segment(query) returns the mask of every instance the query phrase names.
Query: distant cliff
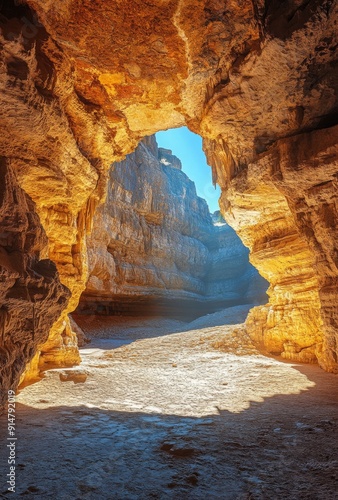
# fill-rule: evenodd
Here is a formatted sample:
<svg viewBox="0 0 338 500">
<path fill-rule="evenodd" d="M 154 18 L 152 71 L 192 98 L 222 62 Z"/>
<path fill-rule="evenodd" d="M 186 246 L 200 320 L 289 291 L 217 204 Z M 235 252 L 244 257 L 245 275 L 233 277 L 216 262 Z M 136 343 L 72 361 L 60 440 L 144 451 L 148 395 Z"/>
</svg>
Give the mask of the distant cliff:
<svg viewBox="0 0 338 500">
<path fill-rule="evenodd" d="M 181 170 L 181 161 L 168 150 L 157 147 L 155 136 L 144 139 L 133 153 L 127 156 L 126 160 L 112 165 L 106 202 L 98 210 L 94 220 L 94 229 L 88 240 L 90 277 L 78 310 L 84 312 L 140 314 L 144 313 L 157 314 L 196 315 L 205 313 L 216 308 L 239 303 L 258 303 L 265 298 L 266 283 L 248 262 L 248 251 L 232 229 L 226 224 L 214 224 L 205 201 L 197 196 L 194 183 Z"/>
</svg>

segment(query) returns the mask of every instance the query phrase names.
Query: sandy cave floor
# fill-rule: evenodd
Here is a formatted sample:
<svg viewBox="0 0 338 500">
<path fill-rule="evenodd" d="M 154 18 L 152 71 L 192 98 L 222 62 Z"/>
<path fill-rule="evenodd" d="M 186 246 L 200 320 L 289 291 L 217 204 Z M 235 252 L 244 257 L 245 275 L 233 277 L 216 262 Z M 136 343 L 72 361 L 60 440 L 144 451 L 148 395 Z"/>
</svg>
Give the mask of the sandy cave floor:
<svg viewBox="0 0 338 500">
<path fill-rule="evenodd" d="M 6 447 L 2 445 L 0 457 L 3 483 L 0 498 L 111 499 L 121 500 L 144 499 L 237 499 L 314 499 L 323 500 L 338 499 L 338 444 L 337 440 L 338 402 L 337 377 L 313 366 L 288 363 L 261 355 L 248 340 L 241 325 L 218 326 L 223 320 L 232 323 L 245 318 L 246 308 L 239 307 L 199 319 L 189 325 L 172 320 L 128 318 L 85 318 L 81 326 L 93 335 L 92 342 L 81 350 L 82 363 L 79 367 L 49 370 L 42 381 L 22 390 L 18 396 L 16 410 L 17 434 L 16 494 L 6 494 Z M 1 433 L 7 432 L 1 419 Z"/>
</svg>

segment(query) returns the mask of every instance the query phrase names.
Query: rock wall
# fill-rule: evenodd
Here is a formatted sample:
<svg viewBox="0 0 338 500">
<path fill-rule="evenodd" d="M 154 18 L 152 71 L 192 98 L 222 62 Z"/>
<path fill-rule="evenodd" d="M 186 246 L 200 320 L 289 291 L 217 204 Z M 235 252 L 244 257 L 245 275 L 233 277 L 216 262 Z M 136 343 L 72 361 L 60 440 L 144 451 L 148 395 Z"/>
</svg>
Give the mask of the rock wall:
<svg viewBox="0 0 338 500">
<path fill-rule="evenodd" d="M 292 214 L 292 226 L 297 238 L 287 245 L 287 253 L 296 244 L 291 255 L 286 255 L 287 261 L 283 263 L 285 251 L 285 235 L 290 238 L 291 231 L 271 234 L 271 229 L 264 235 L 257 230 L 254 241 L 253 262 L 256 247 L 265 256 L 268 238 L 277 255 L 275 261 L 282 264 L 279 269 L 274 270 L 275 282 L 280 290 L 272 287 L 271 304 L 276 303 L 277 307 L 265 308 L 263 315 L 268 311 L 268 328 L 264 327 L 264 342 L 270 349 L 271 343 L 271 335 L 284 344 L 283 354 L 285 358 L 307 360 L 308 356 L 317 358 L 322 366 L 332 371 L 336 371 L 337 355 L 336 335 L 337 329 L 337 315 L 335 297 L 337 289 L 337 252 L 336 243 L 337 189 L 337 151 L 338 127 L 331 127 L 324 130 L 315 131 L 288 139 L 278 141 L 257 165 L 262 172 L 267 171 L 275 186 L 288 202 L 288 207 Z M 252 312 L 249 329 L 255 337 L 256 327 L 251 322 L 256 315 L 261 315 L 262 310 Z M 262 274 L 272 274 L 265 258 L 260 267 Z M 279 213 L 279 221 L 287 219 Z M 280 305 L 284 300 L 285 306 L 282 312 Z M 266 207 L 265 213 L 269 214 L 270 209 Z"/>
<path fill-rule="evenodd" d="M 66 307 L 70 296 L 69 290 L 60 283 L 55 264 L 50 259 L 42 258 L 47 244 L 47 239 L 38 217 L 34 212 L 34 204 L 19 186 L 12 169 L 5 159 L 0 158 L 0 219 L 1 223 L 0 242 L 0 291 L 1 295 L 0 320 L 0 340 L 0 407 L 6 401 L 8 388 L 17 386 L 29 360 L 32 360 L 32 365 L 37 362 L 39 350 L 47 339 L 49 331 L 55 321 Z"/>
<path fill-rule="evenodd" d="M 194 183 L 181 170 L 181 161 L 167 150 L 158 147 L 154 135 L 143 140 L 134 153 L 128 155 L 125 161 L 114 164 L 110 171 L 106 202 L 98 209 L 94 218 L 93 230 L 87 241 L 89 260 L 89 278 L 86 289 L 81 298 L 78 311 L 97 312 L 115 314 L 173 314 L 179 317 L 198 316 L 229 304 L 250 303 L 262 303 L 265 297 L 266 283 L 248 262 L 248 252 L 229 225 L 214 226 L 206 202 L 197 196 Z"/>
<path fill-rule="evenodd" d="M 271 352 L 280 353 L 286 358 L 303 361 L 318 361 L 326 369 L 336 371 L 336 348 L 337 316 L 334 296 L 337 290 L 336 231 L 335 223 L 337 212 L 337 149 L 338 127 L 332 127 L 322 130 L 314 131 L 279 141 L 234 178 L 222 202 L 224 209 L 229 213 L 228 217 L 242 239 L 251 249 L 251 260 L 271 285 L 268 291 L 270 298 L 269 305 L 251 310 L 247 323 L 248 330 L 253 339 L 259 342 Z"/>
<path fill-rule="evenodd" d="M 320 305 L 320 319 L 323 325 L 322 329 L 323 335 L 318 358 L 322 367 L 337 373 L 337 346 L 338 316 L 336 304 L 338 263 L 337 256 L 337 223 L 338 208 L 337 204 L 338 126 L 299 135 L 288 140 L 279 140 L 271 153 L 276 185 L 287 199 L 298 230 L 307 243 L 311 253 L 314 257 L 314 273 L 318 283 L 318 293 Z"/>
<path fill-rule="evenodd" d="M 300 235 L 285 198 L 271 180 L 271 158 L 268 153 L 240 174 L 231 182 L 225 202 L 232 213 L 229 218 L 242 239 L 251 249 L 250 259 L 260 269 L 262 274 L 270 283 L 268 294 L 270 299 L 268 305 L 251 310 L 247 322 L 247 329 L 252 338 L 271 353 L 280 354 L 289 359 L 295 359 L 303 361 L 315 361 L 320 351 L 323 337 L 323 327 L 320 315 L 320 304 L 318 292 L 318 280 L 314 271 L 315 262 L 305 238 Z"/>
<path fill-rule="evenodd" d="M 11 168 L 20 186 L 34 202 L 31 213 L 39 218 L 48 238 L 48 248 L 43 256 L 55 262 L 61 280 L 72 292 L 68 307 L 51 333 L 49 347 L 57 360 L 56 348 L 74 342 L 66 312 L 75 308 L 87 280 L 86 233 L 90 231 L 95 207 L 104 196 L 107 172 L 112 161 L 120 161 L 135 148 L 140 139 L 159 130 L 186 125 L 204 138 L 204 146 L 214 173 L 223 191 L 223 211 L 231 224 L 238 225 L 230 213 L 236 213 L 236 205 L 226 200 L 226 190 L 234 179 L 229 197 L 237 201 L 242 187 L 235 177 L 248 175 L 263 163 L 273 162 L 266 168 L 268 196 L 279 198 L 285 209 L 285 229 L 297 234 L 297 247 L 306 258 L 306 268 L 313 267 L 316 283 L 310 275 L 305 288 L 317 287 L 318 298 L 307 305 L 315 317 L 319 307 L 323 324 L 317 334 L 324 339 L 320 359 L 325 370 L 337 371 L 337 335 L 334 304 L 337 298 L 335 260 L 336 195 L 334 188 L 336 153 L 331 145 L 329 153 L 323 153 L 319 145 L 307 152 L 309 136 L 314 141 L 328 137 L 335 141 L 333 128 L 337 122 L 338 97 L 337 66 L 337 0 L 289 0 L 283 3 L 272 0 L 237 1 L 203 0 L 156 0 L 150 4 L 135 0 L 120 2 L 65 0 L 57 4 L 49 0 L 7 0 L 1 3 L 0 20 L 1 67 L 0 88 L 2 131 L 0 145 L 0 154 Z M 272 283 L 287 282 L 281 275 L 294 264 L 280 268 L 277 255 L 269 253 L 271 273 L 276 270 Z M 282 158 L 293 165 L 292 175 L 284 164 L 277 169 L 274 155 L 281 147 L 284 152 Z M 330 168 L 320 168 L 320 183 L 313 165 L 328 162 L 330 156 Z M 271 328 L 261 324 L 263 338 Z M 295 315 L 291 328 L 297 330 L 298 319 Z M 268 213 L 260 216 L 269 224 Z M 33 353 L 27 353 L 24 358 L 29 362 Z M 304 151 L 303 158 L 294 148 Z"/>
</svg>

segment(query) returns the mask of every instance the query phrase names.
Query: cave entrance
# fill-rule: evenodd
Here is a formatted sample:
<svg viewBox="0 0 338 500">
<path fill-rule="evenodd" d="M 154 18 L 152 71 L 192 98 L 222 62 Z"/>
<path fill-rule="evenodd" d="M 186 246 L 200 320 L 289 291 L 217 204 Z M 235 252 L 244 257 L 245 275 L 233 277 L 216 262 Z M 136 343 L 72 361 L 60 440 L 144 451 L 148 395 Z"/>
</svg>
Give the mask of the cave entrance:
<svg viewBox="0 0 338 500">
<path fill-rule="evenodd" d="M 83 315 L 161 318 L 169 318 L 186 322 L 235 306 L 245 306 L 245 315 L 253 305 L 266 303 L 267 283 L 249 262 L 248 251 L 234 231 L 222 218 L 217 204 L 221 189 L 212 185 L 211 172 L 202 149 L 202 138 L 183 127 L 144 138 L 133 153 L 127 156 L 125 160 L 111 167 L 106 203 L 99 208 L 95 217 L 93 231 L 88 241 L 90 277 L 86 289 L 81 298 L 77 313 Z M 239 312 L 238 322 L 243 321 L 243 313 Z"/>
</svg>

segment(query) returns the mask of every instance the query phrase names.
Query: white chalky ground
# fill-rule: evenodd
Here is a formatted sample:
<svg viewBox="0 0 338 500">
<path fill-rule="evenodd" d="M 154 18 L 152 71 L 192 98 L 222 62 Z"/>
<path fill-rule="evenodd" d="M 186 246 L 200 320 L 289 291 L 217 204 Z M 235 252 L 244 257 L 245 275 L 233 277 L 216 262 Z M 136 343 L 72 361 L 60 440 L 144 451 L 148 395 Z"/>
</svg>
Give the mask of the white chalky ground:
<svg viewBox="0 0 338 500">
<path fill-rule="evenodd" d="M 96 336 L 81 352 L 83 363 L 76 368 L 49 370 L 41 382 L 23 389 L 18 396 L 16 408 L 17 432 L 16 496 L 29 499 L 114 499 L 118 500 L 149 499 L 197 500 L 292 499 L 337 499 L 338 459 L 337 427 L 338 417 L 338 395 L 337 376 L 323 372 L 319 367 L 288 363 L 259 354 L 249 341 L 241 325 L 219 326 L 223 321 L 234 322 L 234 318 L 244 319 L 246 310 L 242 306 L 197 320 L 190 325 L 193 330 L 170 333 L 190 327 L 177 321 L 159 319 L 85 318 L 86 329 Z M 6 449 L 1 447 L 1 470 L 6 471 Z M 3 482 L 0 497 L 9 498 L 3 473 Z"/>
</svg>

